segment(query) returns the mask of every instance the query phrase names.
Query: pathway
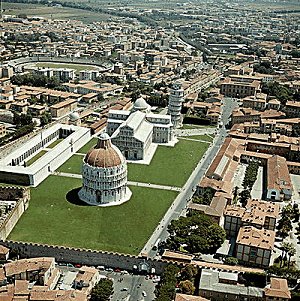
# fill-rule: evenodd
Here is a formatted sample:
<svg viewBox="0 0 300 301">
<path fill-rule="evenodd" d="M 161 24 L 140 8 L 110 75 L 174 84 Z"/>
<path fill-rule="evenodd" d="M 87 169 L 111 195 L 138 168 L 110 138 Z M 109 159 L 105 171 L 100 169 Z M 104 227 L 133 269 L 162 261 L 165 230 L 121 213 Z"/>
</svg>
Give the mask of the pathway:
<svg viewBox="0 0 300 301">
<path fill-rule="evenodd" d="M 149 188 L 165 190 L 174 191 L 180 192 L 182 190 L 180 187 L 172 186 L 161 185 L 149 183 L 139 182 L 132 181 L 128 181 L 127 184 L 133 186 L 145 187 Z M 82 179 L 82 175 L 78 174 L 67 173 L 63 172 L 59 172 L 55 171 L 56 172 L 52 172 L 52 174 L 57 176 L 68 177 L 73 178 Z"/>
</svg>

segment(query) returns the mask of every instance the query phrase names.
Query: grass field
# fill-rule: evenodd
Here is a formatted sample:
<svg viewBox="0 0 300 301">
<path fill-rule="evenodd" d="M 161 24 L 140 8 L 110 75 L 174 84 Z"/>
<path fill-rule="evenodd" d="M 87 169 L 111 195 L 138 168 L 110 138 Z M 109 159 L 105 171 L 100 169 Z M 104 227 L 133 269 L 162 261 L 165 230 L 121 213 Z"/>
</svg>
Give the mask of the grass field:
<svg viewBox="0 0 300 301">
<path fill-rule="evenodd" d="M 77 73 L 78 72 L 84 70 L 95 70 L 100 69 L 95 66 L 78 64 L 59 63 L 54 63 L 42 62 L 40 63 L 34 63 L 32 64 L 38 66 L 36 67 L 53 68 L 66 68 L 75 69 Z"/>
<path fill-rule="evenodd" d="M 197 140 L 201 140 L 211 142 L 213 141 L 213 138 L 209 137 L 211 136 L 205 135 L 191 135 L 193 136 L 188 136 L 178 137 L 180 138 L 184 138 Z"/>
<path fill-rule="evenodd" d="M 62 141 L 65 139 L 61 138 L 59 139 L 58 139 L 50 144 L 50 145 L 46 147 L 48 148 L 53 148 L 57 145 Z"/>
<path fill-rule="evenodd" d="M 194 141 L 181 140 L 173 147 L 159 146 L 149 166 L 138 164 L 128 164 L 128 180 L 135 181 L 158 184 L 182 187 L 205 152 L 208 148 L 208 144 Z"/>
<path fill-rule="evenodd" d="M 78 149 L 77 153 L 81 153 L 85 154 L 93 147 L 97 144 L 97 138 L 93 138 L 79 150 Z"/>
<path fill-rule="evenodd" d="M 78 204 L 75 197 L 69 196 L 67 201 L 66 194 L 74 189 L 81 186 L 81 180 L 71 178 L 55 176 L 50 176 L 36 188 L 31 189 L 31 198 L 29 207 L 15 227 L 8 239 L 20 241 L 79 247 L 101 250 L 114 251 L 133 254 L 138 254 L 154 230 L 160 220 L 176 196 L 176 192 L 148 188 L 134 187 L 130 187 L 133 194 L 129 202 L 119 206 L 108 207 L 104 208 L 98 207 L 86 206 Z"/>
<path fill-rule="evenodd" d="M 45 18 L 66 19 L 70 19 L 77 20 L 81 21 L 85 23 L 98 22 L 102 21 L 109 20 L 114 17 L 108 14 L 99 13 L 80 9 L 67 8 L 61 7 L 50 7 L 46 5 L 33 4 L 17 3 L 13 3 L 3 2 L 3 9 L 5 10 L 5 14 L 12 14 L 19 15 L 20 13 L 25 14 L 29 16 L 40 16 Z"/>
<path fill-rule="evenodd" d="M 26 162 L 26 166 L 30 166 L 31 165 L 40 158 L 46 153 L 48 152 L 45 150 L 41 150 L 40 152 L 36 154 L 36 155 L 27 161 Z"/>
<path fill-rule="evenodd" d="M 81 155 L 74 155 L 62 165 L 59 167 L 57 171 L 61 172 L 77 174 L 81 174 L 81 170 L 83 159 L 84 157 Z"/>
<path fill-rule="evenodd" d="M 128 180 L 149 183 L 174 186 L 178 186 L 180 187 L 184 185 L 191 173 L 209 146 L 208 144 L 195 141 L 184 140 L 182 139 L 177 143 L 175 147 L 159 146 L 158 147 L 150 165 L 146 165 L 130 163 L 128 165 Z M 74 155 L 57 170 L 60 172 L 79 174 L 81 173 L 81 168 L 83 156 L 79 155 Z M 96 143 L 91 141 L 79 151 L 85 153 L 85 150 L 89 148 Z"/>
<path fill-rule="evenodd" d="M 183 124 L 181 128 L 182 129 L 196 129 L 211 128 L 215 128 L 215 126 L 207 125 L 201 125 L 187 124 Z"/>
</svg>

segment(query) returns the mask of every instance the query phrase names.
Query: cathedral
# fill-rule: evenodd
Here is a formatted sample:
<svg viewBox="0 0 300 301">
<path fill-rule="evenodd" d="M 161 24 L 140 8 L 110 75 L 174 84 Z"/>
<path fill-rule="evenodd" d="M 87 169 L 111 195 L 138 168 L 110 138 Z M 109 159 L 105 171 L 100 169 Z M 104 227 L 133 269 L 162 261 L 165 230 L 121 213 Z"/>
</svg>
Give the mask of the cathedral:
<svg viewBox="0 0 300 301">
<path fill-rule="evenodd" d="M 163 144 L 174 145 L 175 141 L 173 129 L 173 125 L 171 119 L 171 115 L 155 114 L 151 112 L 151 106 L 140 96 L 135 102 L 131 111 L 117 110 L 110 110 L 109 113 L 107 127 L 107 132 L 111 137 L 113 143 L 119 148 L 126 159 L 133 160 L 143 160 L 148 152 L 152 144 Z"/>
</svg>

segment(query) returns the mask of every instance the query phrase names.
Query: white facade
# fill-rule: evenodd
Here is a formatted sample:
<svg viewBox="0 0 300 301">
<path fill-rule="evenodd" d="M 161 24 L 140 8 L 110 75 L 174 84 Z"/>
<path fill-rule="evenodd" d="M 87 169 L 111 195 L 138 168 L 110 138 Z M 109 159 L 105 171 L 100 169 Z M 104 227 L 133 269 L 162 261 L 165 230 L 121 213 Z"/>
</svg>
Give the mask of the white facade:
<svg viewBox="0 0 300 301">
<path fill-rule="evenodd" d="M 131 192 L 127 186 L 127 164 L 125 158 L 117 147 L 112 144 L 109 136 L 105 133 L 100 135 L 99 140 L 96 146 L 88 152 L 84 159 L 82 170 L 83 185 L 79 193 L 79 198 L 83 201 L 91 205 L 102 206 L 118 205 L 129 200 L 131 196 Z"/>
<path fill-rule="evenodd" d="M 126 159 L 133 160 L 143 160 L 152 143 L 167 144 L 174 141 L 173 126 L 171 120 L 171 116 L 169 115 L 154 114 L 150 112 L 151 108 L 144 99 L 140 98 L 136 100 L 136 101 L 131 112 L 119 110 L 110 110 L 109 113 L 107 128 L 107 132 L 111 137 L 113 142 L 122 152 Z"/>
<path fill-rule="evenodd" d="M 184 100 L 184 91 L 180 83 L 177 83 L 173 85 L 173 87 L 170 92 L 169 99 L 168 112 L 171 116 L 171 120 L 174 127 L 175 128 L 177 128 L 181 126 L 181 114 L 182 104 Z"/>
</svg>

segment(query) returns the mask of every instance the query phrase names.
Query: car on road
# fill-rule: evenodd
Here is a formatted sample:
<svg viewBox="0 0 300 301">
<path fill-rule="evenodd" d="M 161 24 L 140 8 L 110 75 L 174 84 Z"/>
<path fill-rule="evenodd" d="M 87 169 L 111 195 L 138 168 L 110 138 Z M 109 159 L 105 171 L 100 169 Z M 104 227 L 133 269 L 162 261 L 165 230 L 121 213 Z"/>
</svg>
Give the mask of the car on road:
<svg viewBox="0 0 300 301">
<path fill-rule="evenodd" d="M 111 268 L 106 268 L 105 270 L 108 272 L 113 272 L 113 269 Z"/>
</svg>

